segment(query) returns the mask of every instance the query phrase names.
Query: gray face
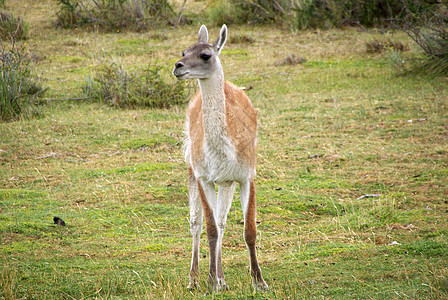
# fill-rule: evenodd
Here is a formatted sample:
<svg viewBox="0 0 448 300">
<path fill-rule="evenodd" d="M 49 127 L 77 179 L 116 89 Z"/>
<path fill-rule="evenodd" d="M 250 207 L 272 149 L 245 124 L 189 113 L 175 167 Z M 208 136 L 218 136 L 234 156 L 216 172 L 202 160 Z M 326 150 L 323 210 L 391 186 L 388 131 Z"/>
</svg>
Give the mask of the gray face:
<svg viewBox="0 0 448 300">
<path fill-rule="evenodd" d="M 183 54 L 184 57 L 175 63 L 175 68 L 173 73 L 179 80 L 190 79 L 205 79 L 210 78 L 213 74 L 216 68 L 217 60 L 217 55 L 213 48 L 213 46 L 208 44 L 203 43 L 199 43 L 186 50 Z"/>
</svg>

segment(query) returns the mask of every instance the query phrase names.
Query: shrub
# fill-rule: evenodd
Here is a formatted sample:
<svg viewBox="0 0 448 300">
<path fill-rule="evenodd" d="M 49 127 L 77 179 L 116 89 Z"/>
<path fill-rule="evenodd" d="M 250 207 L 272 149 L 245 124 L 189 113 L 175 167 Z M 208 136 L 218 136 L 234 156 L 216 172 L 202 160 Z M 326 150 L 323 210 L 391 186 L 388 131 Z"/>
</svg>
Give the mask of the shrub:
<svg viewBox="0 0 448 300">
<path fill-rule="evenodd" d="M 282 1 L 276 2 L 278 1 L 256 0 L 253 1 L 249 0 L 220 0 L 211 5 L 208 10 L 208 17 L 210 22 L 215 25 L 219 26 L 223 24 L 252 24 L 256 23 L 263 24 L 267 24 L 277 22 L 285 16 L 283 10 L 285 7 L 285 2 L 291 2 L 290 0 Z"/>
<path fill-rule="evenodd" d="M 56 25 L 64 28 L 88 26 L 108 31 L 123 29 L 129 29 L 137 31 L 144 30 L 150 25 L 173 23 L 175 15 L 173 10 L 167 0 L 90 0 L 86 1 L 76 0 L 58 0 L 60 9 L 57 15 Z"/>
<path fill-rule="evenodd" d="M 212 5 L 208 9 L 208 16 L 209 22 L 217 26 L 224 24 L 243 24 L 247 19 L 242 17 L 242 11 L 237 8 L 236 4 L 229 1 L 218 1 Z"/>
<path fill-rule="evenodd" d="M 265 0 L 222 0 L 209 9 L 209 17 L 211 22 L 217 25 L 224 22 L 231 23 L 274 23 L 288 27 L 294 30 L 310 28 L 326 28 L 334 26 L 338 27 L 346 25 L 359 25 L 368 27 L 375 26 L 388 25 L 392 18 L 401 15 L 405 6 L 414 13 L 418 13 L 425 6 L 418 4 L 422 1 L 416 0 L 366 0 L 362 1 L 348 0 L 279 0 L 275 1 Z"/>
<path fill-rule="evenodd" d="M 7 47 L 0 44 L 0 61 L 1 65 L 0 70 L 0 117 L 2 121 L 10 121 L 16 119 L 20 116 L 28 117 L 32 115 L 38 115 L 39 113 L 36 107 L 32 102 L 34 97 L 43 92 L 42 87 L 35 83 L 31 75 L 31 60 L 27 55 L 23 46 L 18 45 L 14 41 Z"/>
<path fill-rule="evenodd" d="M 405 17 L 395 19 L 395 23 L 394 27 L 404 31 L 423 51 L 423 56 L 414 62 L 411 70 L 415 72 L 420 72 L 430 74 L 435 76 L 442 75 L 448 75 L 448 4 L 441 3 L 437 10 L 430 10 L 423 14 L 417 16 L 407 9 Z"/>
<path fill-rule="evenodd" d="M 22 17 L 16 17 L 12 14 L 4 12 L 0 12 L 0 38 L 3 40 L 7 40 L 11 39 L 20 40 L 27 39 L 28 35 L 29 27 L 27 23 L 23 21 Z"/>
<path fill-rule="evenodd" d="M 165 108 L 183 103 L 188 96 L 186 87 L 184 82 L 177 81 L 175 84 L 168 83 L 160 74 L 162 67 L 157 65 L 147 66 L 130 72 L 123 69 L 123 67 L 114 63 L 108 64 L 102 63 L 92 76 L 86 79 L 86 83 L 84 89 L 86 95 L 104 103 L 120 108 L 142 106 L 150 107 Z"/>
</svg>

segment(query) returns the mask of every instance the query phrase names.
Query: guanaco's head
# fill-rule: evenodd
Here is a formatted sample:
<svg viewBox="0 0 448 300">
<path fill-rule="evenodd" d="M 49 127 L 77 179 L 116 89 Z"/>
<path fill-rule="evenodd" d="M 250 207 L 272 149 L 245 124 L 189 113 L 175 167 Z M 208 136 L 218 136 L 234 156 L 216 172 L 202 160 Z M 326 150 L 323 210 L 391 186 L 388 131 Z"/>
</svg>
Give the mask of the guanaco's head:
<svg viewBox="0 0 448 300">
<path fill-rule="evenodd" d="M 199 37 L 198 43 L 194 45 L 182 53 L 183 58 L 176 62 L 173 73 L 179 80 L 190 79 L 206 79 L 212 77 L 216 72 L 221 71 L 222 73 L 222 68 L 218 57 L 227 39 L 227 29 L 226 24 L 222 26 L 219 36 L 213 45 L 208 44 L 208 32 L 206 26 L 202 25 L 199 31 L 198 37 Z"/>
</svg>

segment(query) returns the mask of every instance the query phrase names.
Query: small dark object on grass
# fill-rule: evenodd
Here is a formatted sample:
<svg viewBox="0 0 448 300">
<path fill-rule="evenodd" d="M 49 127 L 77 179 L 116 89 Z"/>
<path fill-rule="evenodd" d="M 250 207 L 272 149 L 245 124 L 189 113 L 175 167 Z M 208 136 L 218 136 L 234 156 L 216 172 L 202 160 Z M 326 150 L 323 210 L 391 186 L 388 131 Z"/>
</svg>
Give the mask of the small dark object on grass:
<svg viewBox="0 0 448 300">
<path fill-rule="evenodd" d="M 357 200 L 363 199 L 366 198 L 370 198 L 381 197 L 381 194 L 365 194 L 367 195 L 363 195 L 357 198 Z"/>
<path fill-rule="evenodd" d="M 53 218 L 54 224 L 58 224 L 59 225 L 64 226 L 66 225 L 64 221 L 60 218 L 56 216 Z"/>
</svg>

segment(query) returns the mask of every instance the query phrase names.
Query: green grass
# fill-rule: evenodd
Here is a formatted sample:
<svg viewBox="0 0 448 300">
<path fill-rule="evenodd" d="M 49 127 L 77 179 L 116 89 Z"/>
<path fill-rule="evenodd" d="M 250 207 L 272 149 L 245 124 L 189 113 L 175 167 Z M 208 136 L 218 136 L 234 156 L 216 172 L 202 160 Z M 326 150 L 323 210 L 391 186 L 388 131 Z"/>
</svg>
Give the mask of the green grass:
<svg viewBox="0 0 448 300">
<path fill-rule="evenodd" d="M 0 124 L 0 298 L 9 299 L 93 298 L 98 299 L 322 299 L 444 299 L 448 297 L 448 155 L 446 127 L 448 120 L 446 79 L 397 75 L 390 65 L 386 54 L 373 55 L 366 52 L 364 42 L 379 34 L 352 30 L 309 31 L 291 34 L 268 27 L 229 27 L 229 36 L 248 35 L 256 41 L 249 44 L 228 44 L 222 54 L 222 61 L 227 79 L 251 89 L 246 91 L 259 111 L 259 149 L 256 181 L 258 205 L 258 256 L 270 292 L 254 294 L 250 282 L 248 254 L 244 244 L 241 205 L 236 194 L 228 219 L 223 250 L 224 271 L 230 291 L 204 297 L 208 264 L 207 238 L 203 233 L 201 240 L 201 291 L 187 291 L 191 247 L 186 169 L 182 151 L 185 105 L 164 109 L 141 108 L 122 110 L 87 101 L 50 101 L 40 106 L 44 117 Z M 197 26 L 165 29 L 162 39 L 148 38 L 152 33 L 113 34 L 53 29 L 47 11 L 56 10 L 52 1 L 24 2 L 28 6 L 8 4 L 29 22 L 33 37 L 28 41 L 28 49 L 42 59 L 35 62 L 36 72 L 49 89 L 46 97 L 60 99 L 79 97 L 85 78 L 96 65 L 99 56 L 131 68 L 156 62 L 172 66 L 186 48 L 196 41 Z M 276 62 L 292 53 L 305 57 L 308 62 L 295 66 L 277 66 Z M 66 221 L 65 227 L 53 224 L 54 215 Z M 393 39 L 411 43 L 405 35 L 396 35 Z M 211 39 L 217 34 L 218 28 L 210 28 Z M 374 194 L 379 197 L 360 197 Z"/>
</svg>

